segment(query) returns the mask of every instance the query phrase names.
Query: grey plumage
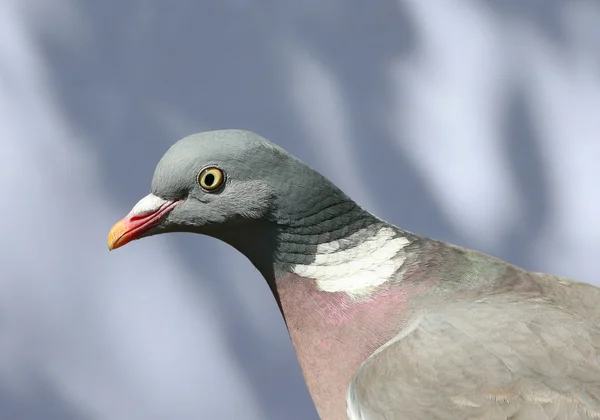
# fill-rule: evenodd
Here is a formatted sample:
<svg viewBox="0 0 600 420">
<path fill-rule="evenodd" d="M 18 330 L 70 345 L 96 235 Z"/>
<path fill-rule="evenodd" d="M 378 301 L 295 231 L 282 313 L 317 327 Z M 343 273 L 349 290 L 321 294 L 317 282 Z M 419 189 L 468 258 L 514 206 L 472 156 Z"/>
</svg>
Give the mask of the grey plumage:
<svg viewBox="0 0 600 420">
<path fill-rule="evenodd" d="M 403 336 L 366 361 L 357 372 L 350 388 L 351 400 L 355 401 L 356 419 L 541 419 L 600 419 L 600 366 L 598 358 L 600 348 L 599 309 L 600 294 L 597 288 L 565 279 L 519 271 L 512 274 L 528 278 L 528 290 L 515 291 L 511 285 L 508 291 L 495 294 L 491 289 L 484 294 L 450 302 L 419 313 Z"/>
<path fill-rule="evenodd" d="M 383 221 L 360 207 L 328 180 L 279 147 L 248 131 L 224 130 L 186 137 L 171 147 L 157 165 L 152 184 L 152 194 L 141 201 L 128 216 L 115 226 L 108 237 L 111 250 L 137 238 L 173 231 L 187 231 L 209 235 L 227 242 L 246 255 L 265 277 L 284 316 L 311 394 L 323 420 L 436 419 L 499 419 L 584 420 L 600 418 L 600 288 L 567 279 L 527 271 L 481 253 L 418 236 Z M 224 171 L 224 185 L 213 192 L 199 187 L 197 174 L 208 166 Z"/>
</svg>

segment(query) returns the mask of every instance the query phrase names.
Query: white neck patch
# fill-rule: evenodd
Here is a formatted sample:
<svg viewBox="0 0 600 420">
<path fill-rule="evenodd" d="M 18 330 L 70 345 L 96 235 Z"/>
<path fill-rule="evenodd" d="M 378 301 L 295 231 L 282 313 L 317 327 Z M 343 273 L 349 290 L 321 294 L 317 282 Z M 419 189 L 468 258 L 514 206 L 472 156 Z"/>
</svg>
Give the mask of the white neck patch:
<svg viewBox="0 0 600 420">
<path fill-rule="evenodd" d="M 367 294 L 374 288 L 388 281 L 406 260 L 406 256 L 400 252 L 410 241 L 404 237 L 396 237 L 396 232 L 388 227 L 382 227 L 377 233 L 356 246 L 345 250 L 340 250 L 339 240 L 317 245 L 315 261 L 307 265 L 296 265 L 292 268 L 292 272 L 302 277 L 315 279 L 320 290 L 327 292 L 344 292 L 353 297 L 357 297 Z M 361 232 L 356 232 L 349 239 Z"/>
</svg>

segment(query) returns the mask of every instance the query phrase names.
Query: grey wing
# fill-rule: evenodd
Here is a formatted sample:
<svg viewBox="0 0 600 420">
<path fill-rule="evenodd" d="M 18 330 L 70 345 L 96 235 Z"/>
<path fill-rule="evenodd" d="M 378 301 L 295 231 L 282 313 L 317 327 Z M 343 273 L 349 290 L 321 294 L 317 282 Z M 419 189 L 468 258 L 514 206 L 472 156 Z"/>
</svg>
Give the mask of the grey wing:
<svg viewBox="0 0 600 420">
<path fill-rule="evenodd" d="M 514 419 L 567 420 L 600 419 L 600 332 L 596 324 L 562 308 L 537 300 L 519 302 L 488 300 L 465 304 L 459 304 L 417 316 L 402 334 L 382 347 L 361 365 L 350 384 L 347 397 L 348 417 L 352 420 L 419 420 Z"/>
</svg>

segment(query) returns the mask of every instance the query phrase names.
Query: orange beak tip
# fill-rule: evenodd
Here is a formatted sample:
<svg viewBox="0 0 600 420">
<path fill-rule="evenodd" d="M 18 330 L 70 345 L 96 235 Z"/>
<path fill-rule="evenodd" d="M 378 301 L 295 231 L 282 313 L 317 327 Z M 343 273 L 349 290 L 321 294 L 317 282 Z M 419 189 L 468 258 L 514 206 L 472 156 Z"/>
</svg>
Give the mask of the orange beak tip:
<svg viewBox="0 0 600 420">
<path fill-rule="evenodd" d="M 128 230 L 127 226 L 124 220 L 121 220 L 115 224 L 111 229 L 109 233 L 107 242 L 109 251 L 119 248 L 122 244 L 118 242 Z"/>
</svg>

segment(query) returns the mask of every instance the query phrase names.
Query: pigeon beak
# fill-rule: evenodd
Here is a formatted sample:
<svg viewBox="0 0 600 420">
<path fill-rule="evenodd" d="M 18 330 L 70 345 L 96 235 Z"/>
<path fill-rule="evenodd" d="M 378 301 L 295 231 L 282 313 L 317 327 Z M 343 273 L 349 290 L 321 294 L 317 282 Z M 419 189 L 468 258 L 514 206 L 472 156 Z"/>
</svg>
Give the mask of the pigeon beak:
<svg viewBox="0 0 600 420">
<path fill-rule="evenodd" d="M 171 201 L 163 199 L 151 193 L 140 200 L 133 208 L 128 215 L 116 223 L 109 232 L 108 239 L 108 248 L 111 250 L 118 248 L 132 241 L 140 238 L 142 234 L 160 222 L 181 200 Z"/>
</svg>

